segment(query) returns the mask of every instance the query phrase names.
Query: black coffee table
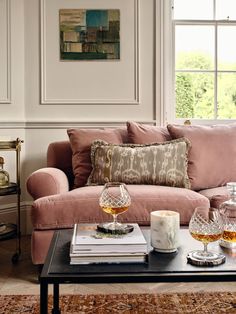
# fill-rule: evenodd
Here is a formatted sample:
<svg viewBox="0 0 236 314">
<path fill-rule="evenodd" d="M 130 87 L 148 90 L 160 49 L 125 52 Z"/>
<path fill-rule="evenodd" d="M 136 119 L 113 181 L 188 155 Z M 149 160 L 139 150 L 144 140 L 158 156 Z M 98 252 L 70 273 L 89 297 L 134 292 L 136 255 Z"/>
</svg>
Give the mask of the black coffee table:
<svg viewBox="0 0 236 314">
<path fill-rule="evenodd" d="M 178 282 L 211 281 L 236 281 L 236 254 L 229 250 L 220 247 L 217 242 L 209 244 L 209 250 L 223 252 L 226 256 L 226 262 L 222 265 L 211 267 L 205 267 L 193 266 L 187 263 L 186 255 L 192 250 L 202 249 L 203 245 L 191 237 L 187 229 L 181 229 L 181 245 L 177 252 L 167 254 L 154 252 L 150 245 L 150 251 L 147 263 L 135 264 L 102 264 L 80 265 L 70 265 L 69 258 L 69 248 L 73 229 L 55 231 L 47 257 L 40 276 L 40 314 L 46 314 L 48 310 L 48 285 L 53 283 L 53 308 L 52 313 L 60 313 L 59 304 L 59 285 L 71 283 L 94 283 L 157 282 Z M 142 229 L 146 239 L 150 244 L 150 233 L 148 229 Z"/>
</svg>

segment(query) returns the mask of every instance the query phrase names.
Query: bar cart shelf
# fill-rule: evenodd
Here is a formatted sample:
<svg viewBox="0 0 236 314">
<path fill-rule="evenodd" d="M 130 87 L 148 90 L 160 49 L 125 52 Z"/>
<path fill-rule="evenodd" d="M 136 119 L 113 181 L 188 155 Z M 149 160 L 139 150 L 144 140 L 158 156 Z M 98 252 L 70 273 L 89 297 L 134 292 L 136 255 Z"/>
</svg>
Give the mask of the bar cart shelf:
<svg viewBox="0 0 236 314">
<path fill-rule="evenodd" d="M 10 151 L 15 152 L 16 156 L 15 168 L 16 170 L 16 182 L 10 182 L 6 187 L 0 187 L 0 197 L 3 196 L 11 195 L 15 194 L 17 198 L 17 219 L 16 224 L 10 223 L 0 223 L 0 241 L 7 240 L 7 239 L 16 238 L 16 251 L 12 257 L 12 262 L 13 264 L 17 263 L 21 254 L 21 223 L 20 200 L 21 196 L 20 175 L 20 160 L 21 144 L 24 142 L 18 138 L 16 140 L 8 141 L 0 141 L 0 151 Z"/>
</svg>

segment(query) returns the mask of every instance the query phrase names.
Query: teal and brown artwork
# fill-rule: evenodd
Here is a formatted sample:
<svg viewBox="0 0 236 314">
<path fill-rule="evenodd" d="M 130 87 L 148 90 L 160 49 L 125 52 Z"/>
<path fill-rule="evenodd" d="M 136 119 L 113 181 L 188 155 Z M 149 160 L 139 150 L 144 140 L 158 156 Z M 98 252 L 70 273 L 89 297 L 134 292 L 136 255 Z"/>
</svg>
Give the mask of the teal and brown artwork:
<svg viewBox="0 0 236 314">
<path fill-rule="evenodd" d="M 60 34 L 60 60 L 86 60 L 109 59 L 120 59 L 120 10 L 116 9 L 101 10 L 81 9 L 60 9 L 59 12 Z"/>
</svg>

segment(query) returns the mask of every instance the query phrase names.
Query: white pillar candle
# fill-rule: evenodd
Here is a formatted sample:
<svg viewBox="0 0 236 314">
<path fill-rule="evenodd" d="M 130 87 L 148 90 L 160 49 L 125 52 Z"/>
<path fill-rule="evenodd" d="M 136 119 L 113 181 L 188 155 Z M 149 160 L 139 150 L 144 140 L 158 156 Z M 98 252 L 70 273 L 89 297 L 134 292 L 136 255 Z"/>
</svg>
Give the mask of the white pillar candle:
<svg viewBox="0 0 236 314">
<path fill-rule="evenodd" d="M 180 216 L 178 212 L 166 210 L 161 210 L 157 211 L 151 212 L 151 244 L 155 251 L 167 253 L 175 252 L 179 245 L 179 238 L 180 220 Z"/>
</svg>

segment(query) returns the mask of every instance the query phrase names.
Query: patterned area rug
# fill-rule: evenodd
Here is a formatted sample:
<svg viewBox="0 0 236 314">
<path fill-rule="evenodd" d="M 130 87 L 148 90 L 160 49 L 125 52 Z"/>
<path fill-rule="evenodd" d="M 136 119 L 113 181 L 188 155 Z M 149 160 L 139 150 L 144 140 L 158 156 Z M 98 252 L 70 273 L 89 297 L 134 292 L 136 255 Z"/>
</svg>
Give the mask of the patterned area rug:
<svg viewBox="0 0 236 314">
<path fill-rule="evenodd" d="M 236 313 L 236 293 L 224 292 L 212 293 L 184 293 L 162 294 L 134 294 L 100 295 L 64 295 L 60 297 L 61 313 L 77 313 L 81 314 L 86 313 L 107 314 L 105 313 L 114 314 L 124 314 L 151 313 L 160 314 L 184 313 L 205 314 L 209 313 L 214 314 L 223 313 L 227 313 L 231 314 Z M 22 313 L 39 314 L 39 296 L 27 295 L 0 295 L 0 313 L 9 314 Z M 49 313 L 51 312 L 52 296 L 49 296 Z"/>
</svg>

